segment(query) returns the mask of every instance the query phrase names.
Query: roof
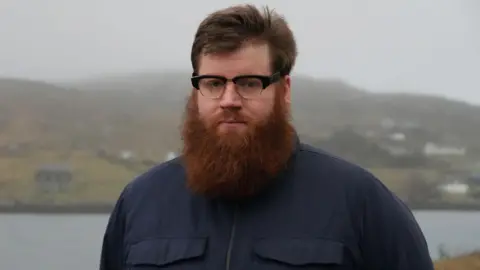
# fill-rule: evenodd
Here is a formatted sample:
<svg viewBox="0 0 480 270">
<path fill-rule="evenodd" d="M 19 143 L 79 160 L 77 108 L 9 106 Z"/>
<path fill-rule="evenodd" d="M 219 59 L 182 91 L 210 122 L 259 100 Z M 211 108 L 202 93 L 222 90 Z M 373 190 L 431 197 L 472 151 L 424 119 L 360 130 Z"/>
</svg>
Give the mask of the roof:
<svg viewBox="0 0 480 270">
<path fill-rule="evenodd" d="M 71 166 L 67 164 L 45 164 L 38 167 L 37 166 L 37 171 L 58 171 L 71 172 L 72 170 Z"/>
</svg>

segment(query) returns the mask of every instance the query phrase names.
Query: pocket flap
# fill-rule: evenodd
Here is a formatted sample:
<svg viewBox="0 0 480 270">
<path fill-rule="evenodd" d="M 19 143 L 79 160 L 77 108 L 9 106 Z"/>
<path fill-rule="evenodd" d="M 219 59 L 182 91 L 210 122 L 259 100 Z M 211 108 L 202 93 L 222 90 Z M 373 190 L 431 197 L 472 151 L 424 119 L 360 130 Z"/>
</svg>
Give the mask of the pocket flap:
<svg viewBox="0 0 480 270">
<path fill-rule="evenodd" d="M 162 266 L 179 261 L 201 257 L 205 252 L 207 240 L 206 238 L 159 238 L 157 239 L 152 239 L 144 240 L 133 245 L 131 247 L 127 257 L 127 264 L 132 265 L 155 265 Z"/>
<path fill-rule="evenodd" d="M 254 244 L 254 252 L 261 258 L 298 266 L 304 265 L 321 264 L 323 265 L 328 264 L 338 265 L 343 263 L 343 252 L 344 246 L 342 243 L 330 240 L 313 238 L 285 238 L 273 239 L 267 238 L 260 240 Z"/>
</svg>

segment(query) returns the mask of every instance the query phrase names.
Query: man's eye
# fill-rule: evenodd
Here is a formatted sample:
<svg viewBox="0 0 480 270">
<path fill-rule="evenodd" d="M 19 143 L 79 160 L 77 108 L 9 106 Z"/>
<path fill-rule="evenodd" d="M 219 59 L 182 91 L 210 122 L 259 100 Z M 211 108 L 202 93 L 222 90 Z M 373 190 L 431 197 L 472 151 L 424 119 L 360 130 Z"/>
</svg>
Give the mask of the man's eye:
<svg viewBox="0 0 480 270">
<path fill-rule="evenodd" d="M 223 84 L 219 81 L 213 81 L 215 82 L 211 82 L 211 86 L 216 87 L 218 87 L 222 85 Z"/>
<path fill-rule="evenodd" d="M 257 88 L 261 86 L 261 82 L 254 80 L 256 81 L 253 81 L 249 82 L 249 87 L 253 87 Z"/>
<path fill-rule="evenodd" d="M 262 86 L 261 81 L 253 79 L 247 79 L 249 80 L 245 80 L 238 82 L 239 85 L 243 87 L 250 88 L 258 88 Z"/>
<path fill-rule="evenodd" d="M 220 80 L 213 79 L 209 80 L 206 80 L 202 81 L 202 85 L 205 87 L 212 88 L 218 88 L 223 86 L 223 82 Z"/>
</svg>

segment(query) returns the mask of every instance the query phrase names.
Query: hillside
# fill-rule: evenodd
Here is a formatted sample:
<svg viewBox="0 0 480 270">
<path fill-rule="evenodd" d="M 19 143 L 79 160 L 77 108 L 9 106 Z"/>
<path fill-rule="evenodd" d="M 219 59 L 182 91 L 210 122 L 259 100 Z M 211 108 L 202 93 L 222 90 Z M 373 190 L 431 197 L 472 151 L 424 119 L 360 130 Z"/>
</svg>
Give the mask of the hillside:
<svg viewBox="0 0 480 270">
<path fill-rule="evenodd" d="M 166 151 L 179 146 L 178 130 L 185 99 L 189 91 L 188 73 L 170 72 L 168 73 L 147 73 L 101 78 L 67 84 L 60 86 L 41 82 L 13 79 L 0 79 L 0 145 L 10 144 L 33 143 L 36 147 L 59 148 L 79 147 L 83 148 L 120 150 L 131 149 L 145 156 L 162 157 Z M 373 94 L 356 88 L 343 82 L 334 80 L 318 80 L 306 77 L 296 76 L 293 82 L 293 112 L 294 120 L 300 134 L 311 141 L 326 136 L 339 129 L 350 127 L 360 131 L 381 130 L 380 124 L 387 119 L 394 120 L 398 126 L 408 127 L 413 134 L 418 134 L 440 143 L 460 144 L 480 148 L 480 107 L 436 97 L 400 94 Z"/>
<path fill-rule="evenodd" d="M 435 262 L 435 269 L 438 270 L 475 270 L 480 269 L 480 252 L 473 252 L 473 253 L 460 256 L 457 257 L 441 259 Z"/>
<path fill-rule="evenodd" d="M 19 79 L 0 79 L 0 169 L 5 172 L 0 178 L 0 203 L 12 201 L 44 203 L 112 202 L 126 183 L 150 166 L 163 160 L 167 152 L 178 150 L 181 144 L 179 133 L 184 103 L 190 89 L 188 73 L 171 72 L 167 73 L 147 73 L 105 77 L 79 82 L 60 84 Z M 400 157 L 393 156 L 379 145 L 393 132 L 401 132 L 407 135 L 408 140 L 402 143 L 411 145 L 419 151 L 426 140 L 466 147 L 477 156 L 454 160 L 460 165 L 480 159 L 480 108 L 463 103 L 435 97 L 395 94 L 373 94 L 337 80 L 319 80 L 306 77 L 296 76 L 293 81 L 293 116 L 300 135 L 305 140 L 369 168 L 388 186 L 400 195 L 412 197 L 410 184 L 413 179 L 421 178 L 430 181 L 438 179 L 439 169 L 449 169 L 446 165 L 417 154 Z M 72 167 L 74 183 L 70 191 L 63 193 L 41 193 L 33 180 L 38 168 L 50 164 L 62 164 Z M 373 132 L 381 137 L 365 136 Z"/>
<path fill-rule="evenodd" d="M 82 91 L 74 89 L 67 90 L 47 83 L 10 79 L 2 79 L 0 83 L 0 146 L 8 144 L 29 145 L 36 148 L 42 148 L 52 150 L 64 150 L 70 148 L 77 148 L 94 150 L 105 149 L 114 151 L 127 150 L 133 150 L 145 153 L 152 149 L 151 145 L 156 145 L 158 152 L 163 153 L 170 146 L 177 141 L 178 117 L 180 110 L 179 104 L 173 104 L 163 97 L 147 91 L 138 94 L 133 91 Z"/>
</svg>

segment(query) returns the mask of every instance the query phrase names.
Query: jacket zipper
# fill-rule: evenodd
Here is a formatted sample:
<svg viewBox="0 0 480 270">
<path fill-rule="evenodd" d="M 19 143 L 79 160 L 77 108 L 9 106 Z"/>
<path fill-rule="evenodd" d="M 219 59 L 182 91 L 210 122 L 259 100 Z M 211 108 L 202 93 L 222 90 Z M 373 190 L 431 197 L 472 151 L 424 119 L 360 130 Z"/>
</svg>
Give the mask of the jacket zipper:
<svg viewBox="0 0 480 270">
<path fill-rule="evenodd" d="M 230 264 L 233 246 L 235 235 L 237 218 L 237 214 L 238 210 L 236 209 L 239 207 L 235 206 L 233 217 L 233 223 L 231 229 L 228 247 L 226 259 L 226 270 L 230 270 Z"/>
</svg>

